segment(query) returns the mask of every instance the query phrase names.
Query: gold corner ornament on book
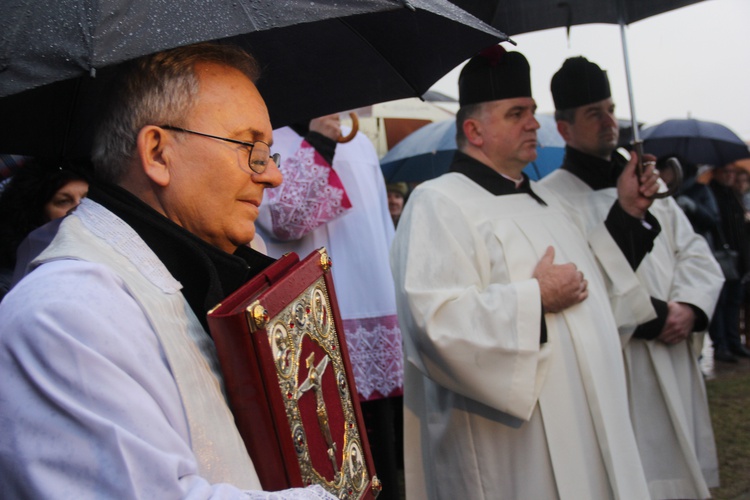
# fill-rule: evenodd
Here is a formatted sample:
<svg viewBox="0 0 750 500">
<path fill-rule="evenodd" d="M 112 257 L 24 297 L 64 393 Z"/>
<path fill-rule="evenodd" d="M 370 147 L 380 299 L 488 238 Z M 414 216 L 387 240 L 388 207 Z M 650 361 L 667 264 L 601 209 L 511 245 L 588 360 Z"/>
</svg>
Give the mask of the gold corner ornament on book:
<svg viewBox="0 0 750 500">
<path fill-rule="evenodd" d="M 265 490 L 272 491 L 318 484 L 340 499 L 375 499 L 382 488 L 374 469 L 330 272 L 331 261 L 323 247 L 301 261 L 295 253 L 288 253 L 228 297 L 208 314 L 209 327 L 216 346 L 229 402 L 237 425 Z"/>
</svg>

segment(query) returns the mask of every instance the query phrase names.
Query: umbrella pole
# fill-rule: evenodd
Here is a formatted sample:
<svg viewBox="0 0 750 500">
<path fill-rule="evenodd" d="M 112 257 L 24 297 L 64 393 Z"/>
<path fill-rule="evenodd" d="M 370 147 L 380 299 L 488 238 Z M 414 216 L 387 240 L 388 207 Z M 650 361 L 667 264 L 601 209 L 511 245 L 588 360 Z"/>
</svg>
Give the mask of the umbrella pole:
<svg viewBox="0 0 750 500">
<path fill-rule="evenodd" d="M 643 159 L 644 149 L 637 123 L 634 101 L 634 96 L 630 71 L 630 66 L 627 46 L 626 27 L 623 16 L 621 14 L 619 21 L 620 30 L 628 93 L 631 116 L 631 124 L 633 132 L 633 147 L 638 157 L 637 173 L 640 176 L 644 170 Z M 674 181 L 666 191 L 655 194 L 653 198 L 664 198 L 674 195 L 680 188 L 682 183 L 683 175 L 682 169 L 679 161 L 675 158 L 668 158 L 665 165 L 674 171 Z"/>
<path fill-rule="evenodd" d="M 627 47 L 626 26 L 624 20 L 621 18 L 619 22 L 621 37 L 621 41 L 625 70 L 626 80 L 629 102 L 631 117 L 631 124 L 633 132 L 633 142 L 637 144 L 640 143 L 640 133 L 638 129 L 637 123 L 632 84 L 628 51 Z"/>
<path fill-rule="evenodd" d="M 622 14 L 619 19 L 619 23 L 621 38 L 621 43 L 623 54 L 628 95 L 631 118 L 631 123 L 633 138 L 633 148 L 638 157 L 637 173 L 640 176 L 643 171 L 643 164 L 642 160 L 643 154 L 643 146 L 637 124 L 636 114 L 634 100 L 634 95 L 630 70 L 630 65 L 627 45 L 626 26 Z"/>
</svg>

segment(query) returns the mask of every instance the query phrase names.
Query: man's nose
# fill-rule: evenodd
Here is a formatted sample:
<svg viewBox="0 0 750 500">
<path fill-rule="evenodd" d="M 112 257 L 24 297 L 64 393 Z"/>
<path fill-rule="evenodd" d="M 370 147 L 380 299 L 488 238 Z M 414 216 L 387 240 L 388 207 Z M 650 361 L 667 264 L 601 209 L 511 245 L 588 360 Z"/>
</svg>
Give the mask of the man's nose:
<svg viewBox="0 0 750 500">
<path fill-rule="evenodd" d="M 615 113 L 611 113 L 607 112 L 602 115 L 602 123 L 607 126 L 616 127 L 618 126 L 618 122 L 614 114 Z"/>
<path fill-rule="evenodd" d="M 274 188 L 279 186 L 283 181 L 283 176 L 278 167 L 275 161 L 271 158 L 265 171 L 261 174 L 254 174 L 253 177 L 256 183 L 264 184 L 267 187 Z"/>
</svg>

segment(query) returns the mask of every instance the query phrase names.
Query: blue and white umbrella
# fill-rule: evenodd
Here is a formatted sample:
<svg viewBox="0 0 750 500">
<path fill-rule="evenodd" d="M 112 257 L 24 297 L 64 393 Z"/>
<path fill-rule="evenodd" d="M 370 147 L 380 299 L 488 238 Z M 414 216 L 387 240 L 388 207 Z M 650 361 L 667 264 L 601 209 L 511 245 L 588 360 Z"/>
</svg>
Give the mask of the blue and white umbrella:
<svg viewBox="0 0 750 500">
<path fill-rule="evenodd" d="M 404 182 L 420 182 L 434 178 L 448 171 L 454 154 L 457 149 L 455 120 L 447 120 L 426 125 L 409 135 L 390 150 L 381 160 L 381 167 L 387 183 Z M 537 159 L 526 166 L 524 172 L 533 180 L 538 180 L 560 166 L 564 155 L 565 144 L 556 127 L 556 123 L 552 115 L 540 114 L 536 116 L 541 126 L 537 133 Z"/>
</svg>

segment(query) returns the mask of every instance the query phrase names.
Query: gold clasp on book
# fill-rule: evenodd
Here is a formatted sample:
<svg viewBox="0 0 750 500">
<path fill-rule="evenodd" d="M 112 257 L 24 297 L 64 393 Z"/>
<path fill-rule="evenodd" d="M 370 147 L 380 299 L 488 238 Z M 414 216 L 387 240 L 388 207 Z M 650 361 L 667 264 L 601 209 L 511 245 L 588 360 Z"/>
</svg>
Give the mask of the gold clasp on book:
<svg viewBox="0 0 750 500">
<path fill-rule="evenodd" d="M 374 498 L 377 498 L 380 493 L 381 492 L 383 487 L 381 482 L 378 478 L 377 476 L 372 476 L 371 485 L 371 491 L 373 495 Z"/>
<path fill-rule="evenodd" d="M 328 272 L 332 266 L 332 261 L 328 255 L 325 247 L 321 247 L 318 251 L 320 254 L 320 263 L 322 268 L 324 272 Z"/>
<path fill-rule="evenodd" d="M 250 323 L 251 331 L 261 330 L 265 328 L 269 320 L 269 313 L 257 300 L 250 305 L 247 309 L 252 319 Z"/>
</svg>

